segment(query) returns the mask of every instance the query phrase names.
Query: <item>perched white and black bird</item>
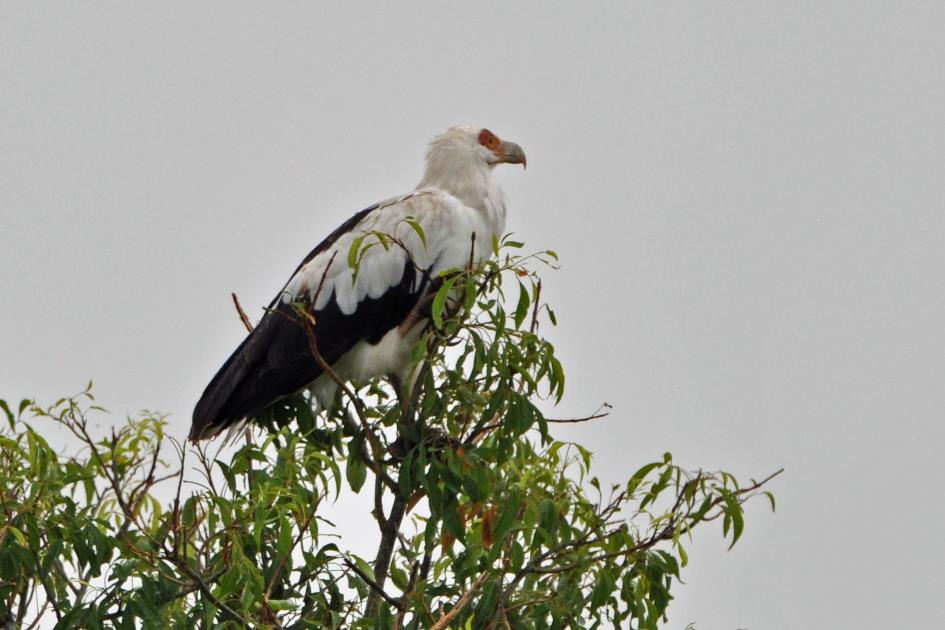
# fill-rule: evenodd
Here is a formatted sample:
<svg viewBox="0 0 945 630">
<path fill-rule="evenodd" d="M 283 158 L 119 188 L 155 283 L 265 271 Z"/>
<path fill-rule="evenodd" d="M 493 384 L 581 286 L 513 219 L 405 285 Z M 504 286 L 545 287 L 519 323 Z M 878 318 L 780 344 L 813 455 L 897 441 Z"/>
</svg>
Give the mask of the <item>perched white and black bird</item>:
<svg viewBox="0 0 945 630">
<path fill-rule="evenodd" d="M 426 314 L 416 312 L 431 281 L 443 270 L 462 267 L 488 256 L 493 238 L 503 233 L 506 215 L 505 196 L 492 172 L 497 163 L 526 164 L 525 154 L 519 145 L 501 140 L 486 128 L 452 127 L 429 144 L 424 176 L 414 191 L 361 210 L 330 234 L 303 260 L 271 304 L 264 317 L 213 377 L 194 409 L 190 439 L 204 439 L 252 418 L 276 401 L 309 387 L 322 405 L 331 402 L 338 384 L 323 371 L 312 352 L 309 335 L 313 335 L 319 353 L 341 379 L 361 380 L 387 374 L 404 379 L 410 364 L 410 354 L 424 327 Z M 347 258 L 354 240 L 373 231 L 394 236 L 403 246 L 371 247 L 366 250 L 355 274 Z M 299 323 L 298 310 L 300 302 L 308 311 L 315 326 L 308 331 Z M 420 225 L 425 239 L 407 222 L 408 218 Z"/>
</svg>

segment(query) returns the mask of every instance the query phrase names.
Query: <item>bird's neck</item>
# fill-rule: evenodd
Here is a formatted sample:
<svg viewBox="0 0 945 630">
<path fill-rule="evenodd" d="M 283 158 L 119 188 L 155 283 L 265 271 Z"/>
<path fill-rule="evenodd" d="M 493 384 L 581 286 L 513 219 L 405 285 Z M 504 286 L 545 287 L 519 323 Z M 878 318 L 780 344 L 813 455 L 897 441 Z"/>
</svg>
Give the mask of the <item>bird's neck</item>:
<svg viewBox="0 0 945 630">
<path fill-rule="evenodd" d="M 446 192 L 460 200 L 465 205 L 481 212 L 495 234 L 501 236 L 505 226 L 506 211 L 504 193 L 495 177 L 490 166 L 476 163 L 461 165 L 454 164 L 438 169 L 436 164 L 428 164 L 425 174 L 417 188 L 435 188 Z"/>
</svg>

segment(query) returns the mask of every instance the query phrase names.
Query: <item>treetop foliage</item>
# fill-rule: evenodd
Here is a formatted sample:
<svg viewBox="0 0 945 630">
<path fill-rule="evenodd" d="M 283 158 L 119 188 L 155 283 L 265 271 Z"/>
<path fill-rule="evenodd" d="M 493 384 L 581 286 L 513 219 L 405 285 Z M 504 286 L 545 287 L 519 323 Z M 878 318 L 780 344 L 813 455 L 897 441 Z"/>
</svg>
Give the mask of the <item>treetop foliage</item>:
<svg viewBox="0 0 945 630">
<path fill-rule="evenodd" d="M 539 404 L 561 400 L 565 373 L 541 327 L 556 324 L 554 313 L 543 300 L 535 264 L 554 264 L 555 252 L 521 256 L 521 242 L 493 242 L 495 256 L 485 263 L 439 277 L 429 301 L 431 327 L 415 350 L 416 380 L 406 384 L 382 382 L 343 384 L 334 407 L 317 413 L 304 393 L 275 404 L 261 421 L 270 431 L 247 432 L 230 458 L 203 444 L 187 445 L 166 434 L 166 418 L 151 413 L 127 420 L 105 436 L 93 435 L 89 420 L 103 413 L 88 390 L 44 407 L 29 400 L 13 405 L 1 399 L 0 468 L 0 616 L 10 626 L 72 628 L 535 628 L 655 628 L 664 617 L 687 560 L 686 548 L 696 527 L 719 520 L 731 546 L 744 532 L 744 501 L 760 493 L 774 500 L 760 482 L 742 483 L 726 472 L 691 471 L 677 465 L 669 453 L 629 471 L 625 483 L 606 485 L 593 475 L 591 453 L 581 445 L 555 439 L 554 424 L 599 421 L 606 413 L 561 421 L 544 416 Z M 364 559 L 346 548 L 330 523 L 332 502 L 347 492 L 370 492 L 378 536 L 376 556 Z M 357 242 L 348 263 L 357 266 L 360 248 L 398 246 L 390 235 L 373 235 Z M 57 453 L 42 436 L 65 430 L 81 448 Z M 313 317 L 300 309 L 300 325 L 317 326 Z"/>
</svg>

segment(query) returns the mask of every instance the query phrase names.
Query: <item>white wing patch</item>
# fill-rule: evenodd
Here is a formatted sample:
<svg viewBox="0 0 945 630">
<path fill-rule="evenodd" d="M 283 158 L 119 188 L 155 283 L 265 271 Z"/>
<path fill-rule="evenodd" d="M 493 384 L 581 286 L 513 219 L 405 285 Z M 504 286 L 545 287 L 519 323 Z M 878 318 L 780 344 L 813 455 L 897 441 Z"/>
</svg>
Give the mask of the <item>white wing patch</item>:
<svg viewBox="0 0 945 630">
<path fill-rule="evenodd" d="M 474 261 L 480 260 L 483 252 L 489 252 L 494 229 L 479 212 L 464 205 L 452 195 L 436 189 L 421 189 L 408 195 L 382 203 L 352 230 L 340 236 L 333 246 L 318 255 L 297 271 L 286 286 L 283 300 L 289 302 L 302 295 L 315 300 L 315 310 L 324 309 L 333 295 L 342 313 L 349 315 L 355 312 L 359 303 L 367 297 L 378 298 L 402 280 L 405 265 L 414 264 L 421 269 L 429 269 L 432 277 L 446 269 L 466 266 L 470 260 L 472 235 L 476 233 L 475 250 L 471 253 Z M 370 247 L 361 260 L 357 279 L 353 281 L 353 271 L 348 262 L 349 251 L 355 239 L 364 235 L 361 247 L 376 242 L 376 237 L 367 233 L 372 231 L 394 236 L 403 245 L 391 244 L 385 249 L 379 242 Z M 426 241 L 425 247 L 416 230 L 404 220 L 411 216 L 422 228 Z M 413 262 L 408 261 L 408 251 Z"/>
</svg>

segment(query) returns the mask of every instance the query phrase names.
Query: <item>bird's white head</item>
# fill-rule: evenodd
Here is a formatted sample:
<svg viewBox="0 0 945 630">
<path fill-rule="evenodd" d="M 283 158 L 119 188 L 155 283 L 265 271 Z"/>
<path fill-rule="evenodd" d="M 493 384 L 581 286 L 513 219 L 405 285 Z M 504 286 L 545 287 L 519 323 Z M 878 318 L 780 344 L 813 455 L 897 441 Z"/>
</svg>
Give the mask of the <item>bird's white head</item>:
<svg viewBox="0 0 945 630">
<path fill-rule="evenodd" d="M 492 169 L 502 163 L 526 165 L 526 155 L 518 144 L 502 140 L 486 128 L 463 126 L 454 126 L 432 140 L 427 151 L 425 173 L 417 188 L 432 187 L 449 192 L 471 207 L 484 209 L 484 201 L 491 199 L 493 203 L 504 205 L 501 191 L 491 175 Z"/>
<path fill-rule="evenodd" d="M 432 140 L 427 153 L 427 167 L 462 169 L 469 166 L 475 166 L 489 168 L 501 163 L 521 164 L 525 167 L 526 159 L 523 149 L 517 144 L 502 140 L 488 129 L 465 126 L 454 126 Z"/>
</svg>

